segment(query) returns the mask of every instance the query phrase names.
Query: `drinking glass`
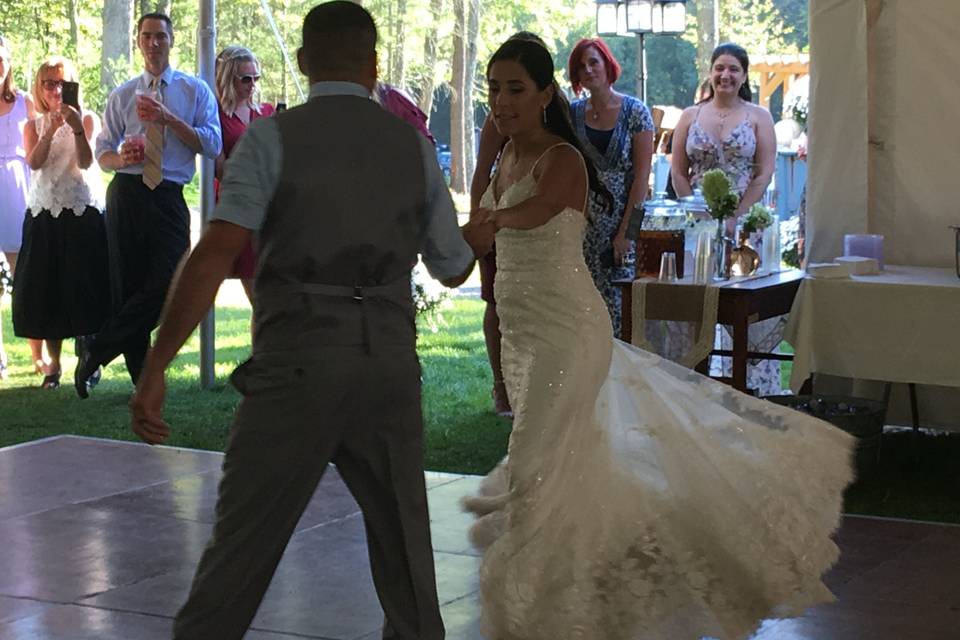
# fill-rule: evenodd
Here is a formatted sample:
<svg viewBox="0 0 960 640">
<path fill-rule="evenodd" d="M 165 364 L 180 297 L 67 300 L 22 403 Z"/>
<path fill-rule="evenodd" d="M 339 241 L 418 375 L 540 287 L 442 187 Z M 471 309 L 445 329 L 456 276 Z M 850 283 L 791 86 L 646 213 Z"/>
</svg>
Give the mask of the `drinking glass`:
<svg viewBox="0 0 960 640">
<path fill-rule="evenodd" d="M 146 138 L 144 133 L 133 133 L 124 135 L 124 147 L 133 148 L 136 152 L 136 158 L 135 162 L 142 163 L 144 159 Z"/>
<path fill-rule="evenodd" d="M 675 281 L 677 277 L 676 266 L 676 254 L 672 252 L 665 252 L 661 254 L 661 261 L 658 279 L 662 281 Z"/>
</svg>

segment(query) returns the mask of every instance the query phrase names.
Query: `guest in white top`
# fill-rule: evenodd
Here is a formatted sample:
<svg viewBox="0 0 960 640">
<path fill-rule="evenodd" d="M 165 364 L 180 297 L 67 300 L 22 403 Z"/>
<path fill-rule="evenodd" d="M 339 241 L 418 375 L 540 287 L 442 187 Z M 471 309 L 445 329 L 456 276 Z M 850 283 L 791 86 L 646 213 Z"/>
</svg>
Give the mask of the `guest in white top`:
<svg viewBox="0 0 960 640">
<path fill-rule="evenodd" d="M 14 283 L 13 318 L 15 335 L 45 341 L 50 358 L 42 388 L 58 388 L 61 374 L 60 354 L 63 339 L 94 333 L 100 329 L 109 308 L 109 279 L 106 236 L 102 215 L 102 186 L 98 169 L 93 164 L 91 143 L 97 131 L 99 119 L 95 113 L 82 111 L 78 103 L 73 106 L 63 103 L 64 82 L 76 82 L 78 76 L 72 63 L 62 57 L 53 57 L 40 64 L 33 85 L 33 94 L 38 114 L 24 129 L 24 145 L 27 163 L 34 172 L 23 225 L 23 241 Z"/>
</svg>

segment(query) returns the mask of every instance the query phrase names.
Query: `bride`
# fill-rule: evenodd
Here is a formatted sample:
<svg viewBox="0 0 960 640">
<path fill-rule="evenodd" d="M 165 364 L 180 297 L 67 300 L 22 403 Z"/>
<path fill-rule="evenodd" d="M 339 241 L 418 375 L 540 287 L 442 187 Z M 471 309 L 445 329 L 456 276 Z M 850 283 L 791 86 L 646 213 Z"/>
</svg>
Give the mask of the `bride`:
<svg viewBox="0 0 960 640">
<path fill-rule="evenodd" d="M 471 220 L 471 232 L 497 237 L 496 293 L 503 337 L 503 371 L 515 415 L 507 458 L 484 479 L 479 495 L 463 499 L 465 507 L 477 516 L 470 539 L 484 551 L 480 574 L 483 633 L 492 640 L 692 640 L 703 637 L 746 638 L 764 618 L 796 615 L 833 597 L 819 579 L 839 555 L 830 535 L 838 524 L 842 490 L 851 479 L 849 437 L 826 423 L 754 398 L 612 338 L 607 310 L 585 265 L 582 250 L 588 187 L 601 192 L 593 167 L 585 161 L 569 123 L 566 104 L 553 79 L 553 61 L 545 48 L 529 41 L 508 41 L 496 51 L 487 68 L 492 115 L 499 131 L 509 138 L 498 169 Z"/>
</svg>

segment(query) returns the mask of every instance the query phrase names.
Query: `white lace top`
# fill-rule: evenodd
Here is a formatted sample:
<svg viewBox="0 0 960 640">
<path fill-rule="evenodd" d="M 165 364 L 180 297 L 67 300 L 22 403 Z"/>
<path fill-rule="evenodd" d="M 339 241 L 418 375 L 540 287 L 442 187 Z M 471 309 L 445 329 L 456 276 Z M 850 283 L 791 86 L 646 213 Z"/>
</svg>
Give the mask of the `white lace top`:
<svg viewBox="0 0 960 640">
<path fill-rule="evenodd" d="M 31 187 L 26 204 L 34 218 L 45 208 L 55 219 L 64 210 L 69 210 L 76 215 L 82 215 L 87 205 L 103 210 L 103 185 L 98 165 L 94 162 L 88 170 L 82 170 L 78 167 L 75 136 L 70 126 L 65 123 L 54 134 L 46 161 L 40 169 L 33 172 Z M 48 115 L 34 120 L 38 135 L 42 136 L 51 123 Z"/>
</svg>

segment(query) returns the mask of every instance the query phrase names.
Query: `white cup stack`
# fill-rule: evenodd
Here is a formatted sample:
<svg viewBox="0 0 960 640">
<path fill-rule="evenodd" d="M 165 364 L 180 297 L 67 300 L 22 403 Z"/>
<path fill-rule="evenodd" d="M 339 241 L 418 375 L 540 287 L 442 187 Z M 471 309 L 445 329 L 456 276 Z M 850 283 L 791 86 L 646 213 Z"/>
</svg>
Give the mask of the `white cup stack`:
<svg viewBox="0 0 960 640">
<path fill-rule="evenodd" d="M 709 232 L 701 232 L 697 239 L 696 250 L 694 258 L 695 269 L 694 270 L 694 281 L 699 284 L 708 283 L 712 281 L 714 275 L 713 252 L 713 235 Z"/>
</svg>

